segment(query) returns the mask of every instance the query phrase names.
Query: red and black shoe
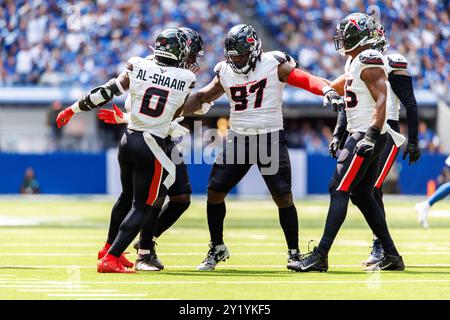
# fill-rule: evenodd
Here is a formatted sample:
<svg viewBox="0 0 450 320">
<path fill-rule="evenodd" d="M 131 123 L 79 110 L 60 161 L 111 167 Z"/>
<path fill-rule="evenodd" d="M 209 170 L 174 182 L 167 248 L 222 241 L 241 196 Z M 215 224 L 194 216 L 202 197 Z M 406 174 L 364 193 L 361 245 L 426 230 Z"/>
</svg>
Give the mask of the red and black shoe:
<svg viewBox="0 0 450 320">
<path fill-rule="evenodd" d="M 108 254 L 100 260 L 97 265 L 97 271 L 100 273 L 135 273 L 136 271 L 125 268 L 120 261 L 120 258 L 118 258 L 110 254 Z"/>
<path fill-rule="evenodd" d="M 128 252 L 124 252 L 118 259 L 119 261 L 124 267 L 129 268 L 131 268 L 135 265 L 125 257 L 125 254 L 128 254 Z M 104 246 L 98 253 L 98 260 L 99 260 L 106 256 L 111 246 L 111 244 L 107 243 L 106 242 Z"/>
</svg>

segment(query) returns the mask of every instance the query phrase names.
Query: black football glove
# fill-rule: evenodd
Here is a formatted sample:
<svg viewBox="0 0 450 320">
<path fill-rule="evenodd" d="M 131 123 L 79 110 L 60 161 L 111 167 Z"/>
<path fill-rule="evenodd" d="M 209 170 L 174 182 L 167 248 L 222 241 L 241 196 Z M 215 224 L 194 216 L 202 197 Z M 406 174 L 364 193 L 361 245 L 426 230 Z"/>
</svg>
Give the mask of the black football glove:
<svg viewBox="0 0 450 320">
<path fill-rule="evenodd" d="M 368 158 L 372 156 L 374 149 L 375 141 L 366 137 L 363 138 L 365 139 L 360 140 L 357 144 L 355 150 L 356 154 L 364 158 Z"/>
<path fill-rule="evenodd" d="M 375 144 L 380 134 L 380 130 L 377 127 L 371 126 L 366 133 L 363 139 L 358 142 L 355 148 L 355 153 L 359 156 L 363 157 L 364 158 L 368 158 L 372 156 L 374 149 Z"/>
<path fill-rule="evenodd" d="M 328 147 L 329 153 L 331 157 L 336 158 L 337 158 L 337 153 L 339 146 L 339 142 L 340 142 L 339 138 L 335 137 L 333 137 Z"/>
<path fill-rule="evenodd" d="M 322 88 L 323 95 L 324 93 L 323 106 L 325 108 L 327 108 L 331 106 L 332 110 L 335 112 L 341 111 L 345 109 L 345 102 L 343 98 L 332 88 L 330 86 L 326 86 Z"/>
<path fill-rule="evenodd" d="M 402 160 L 403 158 L 404 161 L 409 153 L 409 165 L 411 165 L 417 162 L 421 156 L 421 153 L 418 147 L 418 140 L 416 139 L 409 139 L 406 147 L 403 153 Z"/>
</svg>

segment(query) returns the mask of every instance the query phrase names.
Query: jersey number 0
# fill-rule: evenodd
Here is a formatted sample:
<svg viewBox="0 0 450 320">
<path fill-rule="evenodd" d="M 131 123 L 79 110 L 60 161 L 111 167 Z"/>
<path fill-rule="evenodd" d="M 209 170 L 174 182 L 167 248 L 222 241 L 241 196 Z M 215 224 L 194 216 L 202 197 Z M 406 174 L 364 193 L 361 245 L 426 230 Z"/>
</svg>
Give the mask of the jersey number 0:
<svg viewBox="0 0 450 320">
<path fill-rule="evenodd" d="M 168 99 L 169 91 L 158 88 L 153 87 L 149 87 L 145 92 L 142 101 L 140 109 L 140 113 L 142 113 L 152 117 L 159 117 L 163 112 Z M 153 96 L 159 97 L 158 98 L 156 105 L 153 109 L 150 104 L 150 103 Z"/>
</svg>

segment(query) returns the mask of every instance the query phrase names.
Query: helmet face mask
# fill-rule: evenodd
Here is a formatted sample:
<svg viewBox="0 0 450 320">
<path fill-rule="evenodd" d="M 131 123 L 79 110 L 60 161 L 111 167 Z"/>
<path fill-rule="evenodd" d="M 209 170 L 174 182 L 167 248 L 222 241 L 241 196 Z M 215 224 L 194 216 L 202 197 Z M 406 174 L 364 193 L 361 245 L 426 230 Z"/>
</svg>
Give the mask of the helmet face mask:
<svg viewBox="0 0 450 320">
<path fill-rule="evenodd" d="M 191 41 L 190 46 L 190 51 L 185 63 L 184 63 L 183 67 L 193 72 L 197 72 L 200 67 L 199 59 L 203 58 L 204 52 L 203 41 L 199 33 L 192 29 L 186 27 L 182 27 L 181 30 L 189 37 Z"/>
<path fill-rule="evenodd" d="M 177 67 L 181 67 L 185 64 L 188 57 L 190 53 L 190 45 L 191 41 L 189 37 L 181 30 L 176 28 L 170 28 L 162 31 L 158 36 L 155 43 L 154 55 L 156 60 L 161 63 Z"/>
<path fill-rule="evenodd" d="M 225 44 L 224 55 L 227 62 L 235 73 L 240 74 L 246 74 L 251 70 L 255 68 L 257 60 L 259 59 L 262 51 L 261 48 L 261 42 L 254 28 L 248 25 L 243 24 L 239 24 L 230 29 L 225 39 Z"/>
<path fill-rule="evenodd" d="M 335 49 L 344 55 L 358 47 L 377 42 L 378 36 L 375 20 L 366 14 L 360 13 L 354 13 L 344 18 L 337 27 L 334 37 L 334 41 Z"/>
</svg>

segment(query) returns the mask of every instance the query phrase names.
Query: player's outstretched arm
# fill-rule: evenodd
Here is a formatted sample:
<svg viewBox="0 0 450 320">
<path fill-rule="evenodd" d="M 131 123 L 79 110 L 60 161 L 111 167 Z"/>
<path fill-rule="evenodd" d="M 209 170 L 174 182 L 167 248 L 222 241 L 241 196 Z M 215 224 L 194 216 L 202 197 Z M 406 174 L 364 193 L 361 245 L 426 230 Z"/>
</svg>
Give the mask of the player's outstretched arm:
<svg viewBox="0 0 450 320">
<path fill-rule="evenodd" d="M 71 106 L 65 109 L 59 113 L 56 120 L 59 129 L 68 123 L 74 114 L 83 111 L 89 111 L 100 106 L 104 105 L 113 99 L 114 96 L 119 96 L 129 89 L 129 77 L 127 73 L 123 71 L 117 78 L 113 78 L 102 86 L 94 88 Z"/>
<path fill-rule="evenodd" d="M 320 77 L 313 75 L 305 70 L 300 68 L 295 68 L 291 65 L 287 63 L 281 63 L 278 68 L 278 74 L 280 81 L 285 82 L 292 86 L 304 89 L 314 94 L 324 96 L 324 107 L 331 104 L 334 111 L 342 110 L 345 106 L 345 102 L 339 95 L 330 85 L 330 81 Z"/>
<path fill-rule="evenodd" d="M 218 76 L 215 76 L 213 80 L 207 85 L 196 92 L 189 95 L 182 107 L 183 115 L 191 114 L 201 109 L 203 104 L 207 103 L 208 104 L 212 104 L 212 102 L 218 99 L 225 92 L 219 80 Z"/>
<path fill-rule="evenodd" d="M 406 111 L 408 130 L 408 142 L 403 154 L 403 158 L 404 160 L 409 153 L 409 165 L 413 164 L 419 160 L 421 153 L 418 144 L 418 113 L 417 102 L 415 97 L 412 78 L 406 70 L 395 70 L 390 73 L 388 78 L 392 89 L 404 106 Z"/>
<path fill-rule="evenodd" d="M 346 79 L 344 74 L 342 75 L 341 75 L 330 83 L 330 86 L 341 96 L 345 96 L 345 83 Z"/>
<path fill-rule="evenodd" d="M 382 130 L 386 117 L 387 86 L 386 84 L 387 78 L 384 69 L 377 67 L 370 67 L 372 68 L 367 68 L 362 71 L 360 77 L 365 83 L 376 104 L 372 116 L 372 123 L 365 135 L 363 140 L 359 141 L 355 150 L 358 155 L 364 157 L 370 157 L 373 152 L 374 146 Z"/>
</svg>

